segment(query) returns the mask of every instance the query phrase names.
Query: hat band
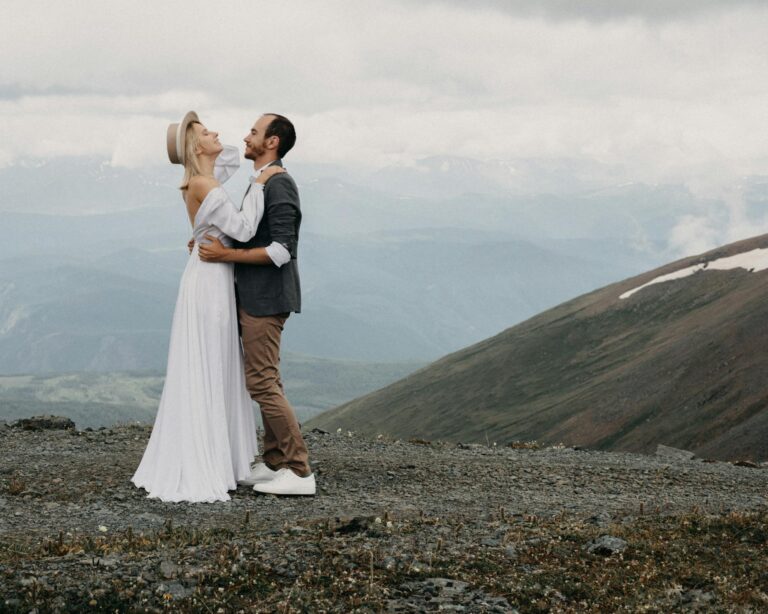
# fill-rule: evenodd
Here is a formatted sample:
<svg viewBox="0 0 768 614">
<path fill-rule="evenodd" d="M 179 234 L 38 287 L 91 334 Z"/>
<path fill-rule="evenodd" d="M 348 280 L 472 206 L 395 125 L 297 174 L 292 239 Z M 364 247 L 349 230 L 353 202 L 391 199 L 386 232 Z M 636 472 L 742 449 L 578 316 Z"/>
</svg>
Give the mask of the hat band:
<svg viewBox="0 0 768 614">
<path fill-rule="evenodd" d="M 182 164 L 185 164 L 185 153 L 181 143 L 182 139 L 182 134 L 181 136 L 183 122 L 178 125 L 176 133 L 176 146 L 178 157 Z"/>
</svg>

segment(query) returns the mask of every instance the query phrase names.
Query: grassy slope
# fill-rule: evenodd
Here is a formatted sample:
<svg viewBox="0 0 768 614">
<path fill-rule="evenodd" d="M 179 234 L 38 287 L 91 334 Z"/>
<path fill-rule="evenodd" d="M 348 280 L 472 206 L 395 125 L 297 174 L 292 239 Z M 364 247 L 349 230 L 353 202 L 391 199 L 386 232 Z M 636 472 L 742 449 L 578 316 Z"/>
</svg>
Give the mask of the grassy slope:
<svg viewBox="0 0 768 614">
<path fill-rule="evenodd" d="M 652 286 L 622 302 L 618 295 L 653 278 L 702 260 L 702 256 L 686 259 L 580 297 L 545 312 L 494 337 L 446 357 L 396 383 L 316 417 L 308 425 L 330 428 L 342 427 L 366 433 L 463 441 L 535 439 L 608 449 L 647 452 L 660 443 L 692 449 L 717 458 L 751 457 L 768 459 L 768 396 L 764 382 L 768 364 L 768 300 L 768 272 L 712 271 L 680 281 Z M 768 245 L 768 234 L 707 253 L 709 259 Z"/>
</svg>

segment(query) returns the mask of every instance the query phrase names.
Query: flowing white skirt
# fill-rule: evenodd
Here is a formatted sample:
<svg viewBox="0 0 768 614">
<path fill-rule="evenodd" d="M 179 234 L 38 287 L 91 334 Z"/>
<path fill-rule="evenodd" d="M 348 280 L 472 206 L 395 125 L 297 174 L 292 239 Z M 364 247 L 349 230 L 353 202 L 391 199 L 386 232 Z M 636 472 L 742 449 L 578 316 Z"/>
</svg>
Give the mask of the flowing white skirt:
<svg viewBox="0 0 768 614">
<path fill-rule="evenodd" d="M 135 485 L 148 490 L 148 496 L 166 501 L 212 502 L 230 500 L 228 490 L 237 489 L 236 481 L 250 475 L 250 466 L 257 452 L 257 442 L 252 402 L 246 390 L 234 295 L 233 265 L 228 263 L 205 263 L 198 258 L 196 245 L 183 274 L 173 318 L 166 377 L 158 411 L 147 447 L 132 480 Z"/>
</svg>

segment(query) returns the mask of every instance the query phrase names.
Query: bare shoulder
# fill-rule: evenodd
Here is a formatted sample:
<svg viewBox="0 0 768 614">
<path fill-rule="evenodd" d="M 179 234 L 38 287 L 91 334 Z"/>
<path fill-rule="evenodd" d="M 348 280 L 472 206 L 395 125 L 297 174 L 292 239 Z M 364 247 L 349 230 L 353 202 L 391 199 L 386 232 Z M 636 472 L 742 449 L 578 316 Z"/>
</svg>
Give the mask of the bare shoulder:
<svg viewBox="0 0 768 614">
<path fill-rule="evenodd" d="M 202 202 L 210 191 L 221 185 L 215 178 L 211 177 L 198 175 L 191 178 L 189 182 L 187 199 L 191 198 L 198 202 Z"/>
</svg>

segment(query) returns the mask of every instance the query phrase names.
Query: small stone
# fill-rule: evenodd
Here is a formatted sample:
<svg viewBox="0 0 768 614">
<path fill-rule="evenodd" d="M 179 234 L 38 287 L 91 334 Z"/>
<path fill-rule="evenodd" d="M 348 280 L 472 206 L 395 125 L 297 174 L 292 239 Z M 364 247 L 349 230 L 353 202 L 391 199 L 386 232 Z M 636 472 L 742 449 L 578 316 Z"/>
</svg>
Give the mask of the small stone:
<svg viewBox="0 0 768 614">
<path fill-rule="evenodd" d="M 117 567 L 120 561 L 120 556 L 116 554 L 111 554 L 97 559 L 97 565 L 109 568 Z"/>
<path fill-rule="evenodd" d="M 160 572 L 163 577 L 167 579 L 171 579 L 177 577 L 180 571 L 179 566 L 171 561 L 167 560 L 163 560 L 160 564 Z"/>
<path fill-rule="evenodd" d="M 752 461 L 748 460 L 738 460 L 731 463 L 735 466 L 745 467 L 752 468 L 758 468 L 761 466 L 756 463 Z"/>
<path fill-rule="evenodd" d="M 167 585 L 166 590 L 166 594 L 169 594 L 172 598 L 177 600 L 182 599 L 192 594 L 193 590 L 184 586 L 177 582 L 172 582 Z"/>
<path fill-rule="evenodd" d="M 375 566 L 387 570 L 394 570 L 397 566 L 397 560 L 393 557 L 389 556 L 384 559 Z"/>
<path fill-rule="evenodd" d="M 589 542 L 585 547 L 589 553 L 601 555 L 610 555 L 624 551 L 627 547 L 627 542 L 623 539 L 607 535 L 603 535 L 596 539 Z"/>
</svg>

